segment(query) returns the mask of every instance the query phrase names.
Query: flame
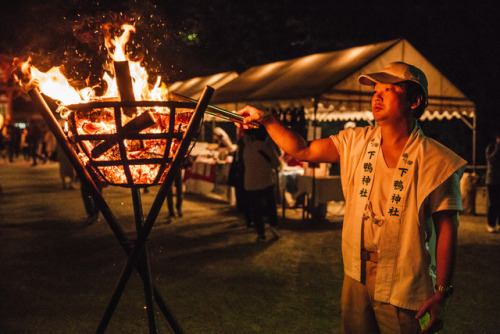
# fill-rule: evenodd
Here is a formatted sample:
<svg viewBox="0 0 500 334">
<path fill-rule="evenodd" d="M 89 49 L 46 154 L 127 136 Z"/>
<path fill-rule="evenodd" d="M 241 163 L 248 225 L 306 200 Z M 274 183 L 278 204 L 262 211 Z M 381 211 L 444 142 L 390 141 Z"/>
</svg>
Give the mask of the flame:
<svg viewBox="0 0 500 334">
<path fill-rule="evenodd" d="M 71 104 L 87 103 L 91 101 L 108 100 L 119 100 L 118 86 L 114 73 L 106 72 L 102 79 L 106 84 L 106 91 L 98 97 L 94 87 L 87 87 L 80 89 L 72 86 L 64 75 L 62 67 L 54 67 L 44 73 L 32 65 L 30 57 L 25 63 L 16 58 L 14 62 L 16 69 L 15 74 L 19 83 L 27 90 L 37 87 L 44 94 L 60 102 L 58 111 L 62 118 L 68 119 L 65 124 L 69 137 L 89 136 L 103 134 L 113 134 L 117 132 L 114 112 L 113 108 L 101 108 L 78 112 L 70 110 L 67 106 Z M 109 34 L 111 26 L 104 25 L 105 43 L 110 60 L 117 62 L 127 61 L 129 68 L 135 100 L 162 101 L 167 100 L 168 92 L 167 87 L 158 76 L 152 88 L 149 84 L 147 71 L 140 62 L 130 59 L 125 47 L 136 27 L 130 25 L 122 25 L 122 35 L 113 37 Z M 140 160 L 157 159 L 166 155 L 172 160 L 180 142 L 176 137 L 171 140 L 162 138 L 138 140 L 127 139 L 123 141 L 126 150 L 126 160 Z M 98 145 L 103 142 L 99 139 L 77 139 L 79 145 L 83 150 L 77 154 L 84 165 L 89 165 L 92 159 L 96 161 L 118 161 L 125 158 L 121 156 L 119 145 L 115 143 L 95 159 L 90 153 Z M 137 116 L 146 111 L 151 112 L 155 124 L 140 131 L 147 133 L 170 133 L 170 111 L 167 107 L 143 108 L 137 107 L 137 115 L 128 115 L 122 114 L 122 124 L 126 124 L 132 120 L 130 116 Z M 128 166 L 134 182 L 140 184 L 152 184 L 160 171 L 160 165 L 156 163 L 142 164 Z M 95 167 L 108 182 L 114 184 L 127 184 L 127 179 L 123 165 L 115 165 Z M 182 112 L 177 112 L 175 116 L 175 127 L 174 132 L 185 132 L 194 111 L 189 109 Z M 161 176 L 160 182 L 162 183 L 167 171 L 166 169 Z M 171 146 L 166 151 L 168 142 Z"/>
<path fill-rule="evenodd" d="M 110 26 L 106 24 L 103 26 L 105 33 L 105 45 L 108 50 L 108 55 L 115 61 L 124 61 L 129 60 L 125 53 L 125 44 L 129 41 L 131 32 L 136 32 L 135 27 L 131 25 L 127 24 L 121 26 L 123 32 L 121 36 L 112 38 L 110 32 Z M 114 48 L 114 52 L 110 51 Z"/>
<path fill-rule="evenodd" d="M 44 73 L 40 71 L 36 68 L 32 67 L 31 72 L 32 76 L 38 81 L 38 85 L 43 93 L 53 98 L 57 97 L 65 104 L 73 104 L 82 102 L 82 97 L 77 90 L 70 85 L 66 78 L 61 72 L 59 67 L 55 67 L 51 68 L 48 72 Z"/>
<path fill-rule="evenodd" d="M 13 63 L 17 69 L 17 80 L 27 91 L 37 86 L 42 93 L 56 100 L 61 102 L 60 115 L 65 117 L 64 106 L 67 105 L 81 103 L 86 103 L 92 100 L 109 99 L 118 99 L 118 90 L 116 80 L 112 73 L 105 73 L 102 78 L 107 87 L 105 92 L 98 97 L 93 87 L 87 87 L 80 89 L 72 86 L 62 72 L 61 67 L 53 67 L 47 72 L 42 72 L 31 64 L 31 58 L 24 62 L 16 58 Z M 158 77 L 153 88 L 150 88 L 149 79 L 146 69 L 142 66 L 140 61 L 133 61 L 126 53 L 125 47 L 129 40 L 132 33 L 135 33 L 135 27 L 129 24 L 124 24 L 121 28 L 123 32 L 120 36 L 110 36 L 110 25 L 104 25 L 105 37 L 105 45 L 108 51 L 109 58 L 114 61 L 128 61 L 131 76 L 134 95 L 136 100 L 151 100 L 158 101 L 165 100 L 168 93 L 166 85 L 161 82 L 161 77 Z"/>
</svg>

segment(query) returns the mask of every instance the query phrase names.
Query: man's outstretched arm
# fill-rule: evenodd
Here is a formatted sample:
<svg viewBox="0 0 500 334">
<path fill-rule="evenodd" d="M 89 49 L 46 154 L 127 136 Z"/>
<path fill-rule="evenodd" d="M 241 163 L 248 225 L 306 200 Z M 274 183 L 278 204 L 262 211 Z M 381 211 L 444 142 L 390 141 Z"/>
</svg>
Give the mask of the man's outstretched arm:
<svg viewBox="0 0 500 334">
<path fill-rule="evenodd" d="M 267 115 L 262 111 L 251 106 L 247 106 L 238 112 L 239 115 L 245 116 L 244 122 L 247 124 L 253 121 L 256 121 L 263 125 L 275 143 L 288 154 L 301 161 L 318 162 L 338 162 L 340 158 L 338 150 L 331 139 L 327 138 L 314 140 L 308 145 L 304 138 L 294 131 L 285 126 L 272 115 Z"/>
</svg>

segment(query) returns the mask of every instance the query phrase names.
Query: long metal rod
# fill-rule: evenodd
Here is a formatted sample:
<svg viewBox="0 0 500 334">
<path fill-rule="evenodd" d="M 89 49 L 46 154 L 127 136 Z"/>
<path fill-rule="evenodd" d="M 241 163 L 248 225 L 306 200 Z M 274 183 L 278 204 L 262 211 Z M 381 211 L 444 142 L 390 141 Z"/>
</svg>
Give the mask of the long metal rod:
<svg viewBox="0 0 500 334">
<path fill-rule="evenodd" d="M 31 89 L 28 93 L 33 102 L 40 107 L 40 114 L 54 135 L 58 143 L 74 168 L 82 183 L 86 185 L 90 191 L 92 197 L 96 203 L 119 243 L 128 256 L 131 253 L 132 247 L 126 235 L 102 195 L 89 173 L 83 165 L 68 141 L 63 131 L 45 100 L 37 89 Z M 158 290 L 154 286 L 154 296 L 156 302 L 169 324 L 172 330 L 176 333 L 182 333 L 182 329 L 174 316 L 167 306 Z M 142 279 L 145 280 L 144 273 L 138 264 L 137 270 Z M 166 196 L 161 199 L 164 201 Z"/>
<path fill-rule="evenodd" d="M 244 117 L 235 113 L 213 105 L 208 105 L 204 113 L 230 121 L 238 123 L 243 124 Z M 184 99 L 191 102 L 198 103 L 198 100 L 193 99 L 174 92 L 168 92 L 171 94 L 179 98 Z M 257 128 L 261 125 L 257 122 L 252 122 L 245 125 L 255 128 Z"/>
<path fill-rule="evenodd" d="M 152 205 L 144 224 L 142 230 L 132 251 L 129 255 L 127 263 L 116 286 L 115 291 L 108 305 L 106 312 L 107 313 L 115 309 L 120 296 L 124 289 L 140 256 L 142 250 L 162 206 L 168 190 L 169 190 L 174 180 L 175 173 L 168 172 L 163 183 L 159 190 L 156 198 Z M 202 118 L 204 110 L 206 109 L 214 91 L 215 90 L 207 85 L 197 106 L 190 124 L 178 149 L 175 157 L 169 169 L 174 171 L 181 168 L 181 164 L 185 154 L 189 148 L 191 139 L 195 136 Z M 98 333 L 103 333 L 108 325 L 106 321 L 109 318 L 103 318 L 98 328 Z"/>
</svg>

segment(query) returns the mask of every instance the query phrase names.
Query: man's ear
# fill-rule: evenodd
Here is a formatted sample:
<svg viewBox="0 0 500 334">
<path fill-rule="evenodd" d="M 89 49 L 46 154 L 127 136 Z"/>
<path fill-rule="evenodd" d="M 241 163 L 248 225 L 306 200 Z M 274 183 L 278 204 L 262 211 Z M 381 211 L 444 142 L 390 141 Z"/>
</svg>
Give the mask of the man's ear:
<svg viewBox="0 0 500 334">
<path fill-rule="evenodd" d="M 423 97 L 420 95 L 419 95 L 416 100 L 413 104 L 411 104 L 410 108 L 413 110 L 417 109 L 423 102 Z"/>
</svg>

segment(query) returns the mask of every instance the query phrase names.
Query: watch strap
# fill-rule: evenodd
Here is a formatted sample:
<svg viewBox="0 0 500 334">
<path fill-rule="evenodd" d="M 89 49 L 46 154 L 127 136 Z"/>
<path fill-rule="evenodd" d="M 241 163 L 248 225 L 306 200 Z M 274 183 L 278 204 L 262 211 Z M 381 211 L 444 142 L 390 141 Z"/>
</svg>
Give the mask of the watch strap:
<svg viewBox="0 0 500 334">
<path fill-rule="evenodd" d="M 435 285 L 435 290 L 440 292 L 441 293 L 445 296 L 448 297 L 452 295 L 454 291 L 454 289 L 452 285 L 451 284 L 449 285 Z"/>
</svg>

